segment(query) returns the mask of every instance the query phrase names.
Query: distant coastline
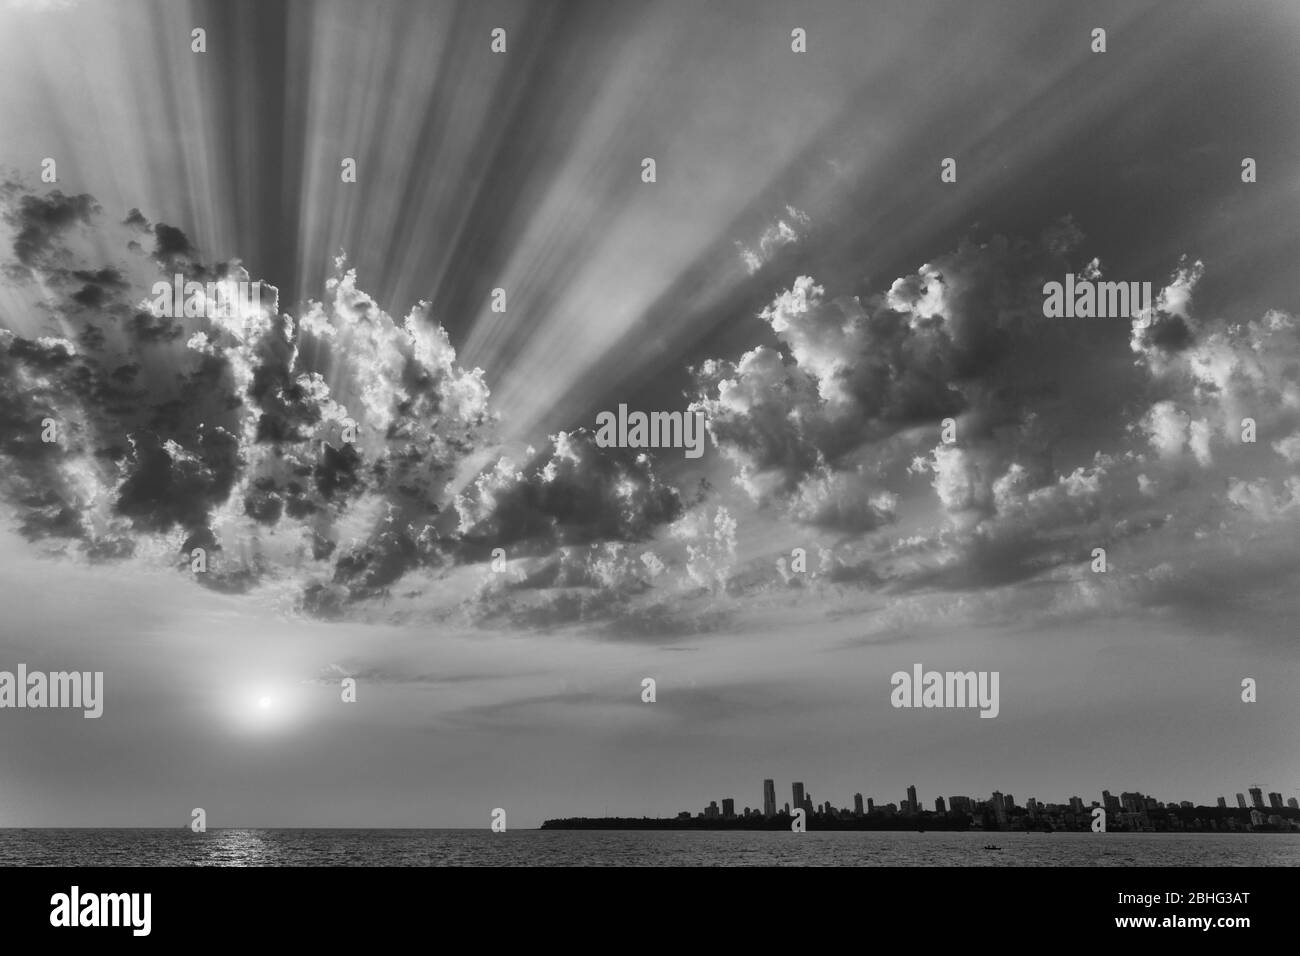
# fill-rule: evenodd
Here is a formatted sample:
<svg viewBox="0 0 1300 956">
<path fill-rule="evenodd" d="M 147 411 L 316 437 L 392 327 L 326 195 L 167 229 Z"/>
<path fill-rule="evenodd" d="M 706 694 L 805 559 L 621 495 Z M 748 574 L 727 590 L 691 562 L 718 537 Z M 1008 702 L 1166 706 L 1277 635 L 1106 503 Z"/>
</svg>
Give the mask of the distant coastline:
<svg viewBox="0 0 1300 956">
<path fill-rule="evenodd" d="M 1068 826 L 1055 825 L 1050 819 L 1033 820 L 1024 815 L 1000 824 L 988 818 L 960 813 L 935 813 L 895 814 L 876 812 L 862 815 L 834 815 L 815 813 L 807 816 L 805 826 L 808 831 L 895 831 L 994 832 L 1089 832 L 1090 825 L 1086 817 L 1080 817 L 1080 825 Z M 627 830 L 790 831 L 794 817 L 782 811 L 768 818 L 754 814 L 732 817 L 681 816 L 670 818 L 636 817 L 575 817 L 544 820 L 539 830 Z M 1172 809 L 1163 815 L 1152 814 L 1142 826 L 1127 826 L 1117 819 L 1105 832 L 1124 833 L 1296 833 L 1300 814 L 1293 810 L 1282 811 L 1282 824 L 1251 824 L 1249 811 L 1210 807 Z"/>
<path fill-rule="evenodd" d="M 545 820 L 539 829 L 565 830 L 685 830 L 790 831 L 793 818 L 785 813 L 769 818 L 670 818 L 582 817 Z M 808 830 L 868 831 L 872 830 L 913 831 L 917 830 L 964 831 L 972 829 L 970 817 L 963 816 L 926 818 L 876 815 L 844 819 L 829 818 L 818 814 L 808 818 L 806 824 Z"/>
</svg>

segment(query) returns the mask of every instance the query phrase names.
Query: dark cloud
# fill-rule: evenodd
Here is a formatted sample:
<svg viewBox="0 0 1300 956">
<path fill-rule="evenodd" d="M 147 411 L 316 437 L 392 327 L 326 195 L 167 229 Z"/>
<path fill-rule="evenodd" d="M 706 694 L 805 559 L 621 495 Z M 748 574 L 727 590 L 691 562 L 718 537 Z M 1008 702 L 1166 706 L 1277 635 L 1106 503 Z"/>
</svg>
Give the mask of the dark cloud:
<svg viewBox="0 0 1300 956">
<path fill-rule="evenodd" d="M 491 462 L 485 451 L 494 421 L 481 371 L 461 369 L 446 333 L 421 304 L 396 321 L 355 285 L 355 274 L 338 270 L 321 302 L 310 303 L 295 316 L 280 315 L 275 287 L 256 285 L 237 261 L 206 266 L 183 231 L 132 212 L 119 224 L 102 224 L 92 197 L 34 197 L 10 188 L 6 217 L 16 228 L 15 261 L 42 269 L 55 314 L 66 315 L 72 340 L 0 332 L 0 452 L 8 466 L 3 492 L 29 539 L 73 542 L 94 561 L 179 549 L 176 565 L 189 571 L 191 550 L 204 548 L 208 567 L 193 577 L 206 587 L 237 594 L 279 577 L 295 583 L 301 609 L 326 617 L 344 616 L 355 602 L 389 600 L 391 586 L 417 568 L 435 572 L 455 562 L 483 560 L 496 545 L 543 555 L 563 545 L 642 540 L 683 512 L 677 492 L 657 478 L 648 459 L 596 450 L 588 435 L 556 436 L 549 456 L 515 473 L 503 464 L 490 468 L 458 502 L 452 484 L 472 454 Z M 130 234 L 150 228 L 156 240 L 152 258 L 135 253 L 130 267 L 88 265 L 60 239 L 77 222 L 100 230 L 101 246 L 117 241 L 130 250 Z M 206 286 L 199 316 L 175 315 L 150 287 L 176 269 L 185 280 L 216 284 L 237 305 L 224 311 L 212 308 L 214 290 Z M 44 419 L 58 423 L 57 442 L 39 440 Z"/>
<path fill-rule="evenodd" d="M 471 491 L 457 499 L 461 536 L 467 546 L 482 551 L 497 547 L 525 553 L 545 552 L 562 545 L 578 545 L 601 541 L 637 541 L 647 539 L 655 529 L 678 518 L 683 513 L 683 502 L 677 490 L 659 480 L 648 457 L 615 449 L 598 449 L 590 432 L 583 430 L 554 436 L 550 454 L 518 470 L 507 460 L 478 478 Z"/>
<path fill-rule="evenodd" d="M 14 257 L 24 266 L 33 267 L 43 263 L 55 248 L 56 242 L 65 231 L 78 224 L 91 225 L 92 217 L 101 210 L 93 197 L 87 194 L 68 196 L 57 190 L 45 196 L 25 194 L 16 196 L 16 204 L 9 205 L 4 218 L 16 231 L 13 247 Z"/>
</svg>

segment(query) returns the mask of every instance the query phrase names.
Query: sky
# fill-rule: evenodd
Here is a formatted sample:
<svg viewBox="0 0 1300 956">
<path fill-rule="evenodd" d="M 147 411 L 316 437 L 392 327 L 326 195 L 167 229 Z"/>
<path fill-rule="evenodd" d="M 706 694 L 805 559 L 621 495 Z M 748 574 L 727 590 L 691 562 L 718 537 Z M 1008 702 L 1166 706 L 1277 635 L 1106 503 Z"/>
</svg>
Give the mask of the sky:
<svg viewBox="0 0 1300 956">
<path fill-rule="evenodd" d="M 211 826 L 486 826 L 499 806 L 515 828 L 578 815 L 671 815 L 727 797 L 758 808 L 763 778 L 806 783 L 815 802 L 959 795 L 1097 801 L 1103 788 L 1209 804 L 1252 786 L 1297 794 L 1297 587 L 1300 583 L 1300 137 L 1295 56 L 1300 10 L 1288 3 L 574 3 L 82 3 L 0 4 L 0 669 L 103 671 L 105 712 L 0 709 L 0 826 L 184 826 L 201 806 Z M 703 413 L 710 435 L 703 455 L 600 446 L 595 417 L 618 408 Z M 893 708 L 890 675 L 913 666 L 1000 673 L 1000 711 Z M 1045 318 L 1042 286 L 1070 275 L 1152 285 L 1153 307 L 1135 317 Z M 232 315 L 167 316 L 151 290 L 177 273 L 196 282 L 262 281 L 262 299 Z"/>
</svg>

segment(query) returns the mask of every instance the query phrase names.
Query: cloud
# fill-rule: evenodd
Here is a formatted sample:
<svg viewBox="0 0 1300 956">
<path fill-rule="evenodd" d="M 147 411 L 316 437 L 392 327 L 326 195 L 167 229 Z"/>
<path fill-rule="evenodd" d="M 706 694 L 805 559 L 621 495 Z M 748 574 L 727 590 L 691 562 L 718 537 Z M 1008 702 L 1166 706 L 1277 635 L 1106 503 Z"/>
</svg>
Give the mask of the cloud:
<svg viewBox="0 0 1300 956">
<path fill-rule="evenodd" d="M 684 510 L 679 492 L 659 479 L 647 455 L 599 448 L 586 429 L 552 435 L 550 453 L 519 469 L 508 459 L 500 459 L 495 468 L 478 476 L 469 491 L 456 498 L 460 539 L 479 550 L 498 547 L 524 550 L 525 554 L 551 550 L 557 546 L 606 541 L 628 542 L 647 539 L 653 530 L 676 519 Z"/>
<path fill-rule="evenodd" d="M 1195 291 L 1205 266 L 1181 260 L 1148 312 L 1120 326 L 1043 318 L 1043 281 L 1067 272 L 1100 278 L 1101 262 L 1070 263 L 1085 238 L 1068 219 L 1033 241 L 997 239 L 981 244 L 966 242 L 870 296 L 834 295 L 810 276 L 800 276 L 759 315 L 778 342 L 755 347 L 735 360 L 712 358 L 697 367 L 695 407 L 706 412 L 715 442 L 735 469 L 736 484 L 758 507 L 822 535 L 817 567 L 796 575 L 784 559 L 766 564 L 768 587 L 852 584 L 897 595 L 1002 587 L 1088 571 L 1094 547 L 1111 552 L 1111 582 L 1138 572 L 1114 557 L 1169 545 L 1185 536 L 1294 534 L 1295 484 L 1275 466 L 1300 456 L 1300 342 L 1293 317 L 1274 311 L 1253 319 L 1230 321 L 1196 315 Z M 1259 451 L 1242 441 L 1244 418 L 1259 425 Z M 908 515 L 910 533 L 887 539 L 885 531 Z M 929 503 L 915 479 L 928 479 Z"/>
<path fill-rule="evenodd" d="M 787 206 L 783 217 L 770 224 L 762 231 L 756 244 L 751 247 L 744 246 L 738 243 L 742 260 L 751 275 L 757 272 L 772 259 L 781 248 L 794 244 L 804 237 L 811 223 L 811 219 L 807 214 L 792 206 Z"/>
<path fill-rule="evenodd" d="M 421 302 L 397 320 L 357 286 L 357 276 L 341 258 L 321 300 L 282 314 L 274 286 L 257 284 L 238 260 L 206 265 L 184 232 L 133 210 L 120 222 L 104 222 L 92 196 L 32 196 L 12 184 L 3 195 L 14 248 L 7 281 L 64 335 L 38 335 L 0 328 L 0 454 L 6 467 L 0 491 L 24 535 L 41 546 L 102 560 L 130 557 L 175 565 L 204 586 L 227 592 L 289 587 L 299 610 L 322 617 L 345 617 L 360 602 L 388 601 L 392 585 L 419 570 L 418 589 L 449 568 L 486 561 L 496 546 L 543 562 L 529 572 L 533 589 L 594 588 L 597 606 L 668 573 L 666 563 L 651 552 L 620 551 L 679 519 L 686 506 L 645 455 L 598 448 L 586 431 L 552 435 L 545 452 L 519 467 L 495 452 L 494 418 L 483 370 L 461 368 L 447 334 Z M 114 267 L 91 265 L 81 243 L 68 241 L 74 226 L 95 233 L 91 247 L 125 246 Z M 170 295 L 174 271 L 199 284 L 176 315 Z M 55 441 L 42 441 L 44 423 L 54 423 Z M 155 239 L 149 251 L 134 241 L 147 232 Z"/>
</svg>

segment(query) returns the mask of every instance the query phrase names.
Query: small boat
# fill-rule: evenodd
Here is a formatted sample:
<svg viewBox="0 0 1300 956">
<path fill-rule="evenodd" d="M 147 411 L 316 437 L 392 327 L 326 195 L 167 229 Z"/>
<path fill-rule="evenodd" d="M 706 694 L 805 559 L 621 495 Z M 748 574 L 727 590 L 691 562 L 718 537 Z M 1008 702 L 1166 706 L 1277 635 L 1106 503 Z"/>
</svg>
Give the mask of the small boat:
<svg viewBox="0 0 1300 956">
<path fill-rule="evenodd" d="M 989 851 L 1000 851 L 1002 848 L 998 846 L 992 845 L 985 845 L 982 849 Z"/>
</svg>

